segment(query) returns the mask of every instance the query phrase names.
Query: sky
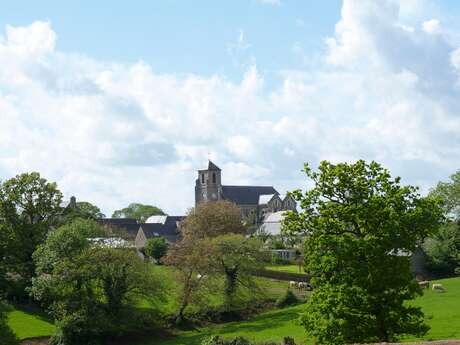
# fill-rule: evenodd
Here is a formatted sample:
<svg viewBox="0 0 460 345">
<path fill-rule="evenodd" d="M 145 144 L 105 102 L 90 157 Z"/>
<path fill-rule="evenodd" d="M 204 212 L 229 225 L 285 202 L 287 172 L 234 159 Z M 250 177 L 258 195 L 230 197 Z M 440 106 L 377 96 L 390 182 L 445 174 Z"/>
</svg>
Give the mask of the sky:
<svg viewBox="0 0 460 345">
<path fill-rule="evenodd" d="M 460 2 L 452 0 L 362 0 L 294 1 L 282 0 L 182 1 L 39 1 L 16 0 L 3 2 L 0 21 L 0 181 L 24 172 L 37 171 L 48 180 L 56 182 L 67 199 L 71 196 L 96 204 L 108 215 L 134 201 L 159 206 L 171 215 L 183 215 L 194 203 L 194 185 L 198 170 L 206 167 L 208 157 L 221 167 L 224 184 L 273 185 L 280 193 L 310 186 L 302 170 L 304 162 L 315 168 L 321 160 L 354 162 L 358 159 L 376 160 L 402 179 L 402 183 L 420 186 L 422 195 L 460 168 L 460 21 Z"/>
</svg>

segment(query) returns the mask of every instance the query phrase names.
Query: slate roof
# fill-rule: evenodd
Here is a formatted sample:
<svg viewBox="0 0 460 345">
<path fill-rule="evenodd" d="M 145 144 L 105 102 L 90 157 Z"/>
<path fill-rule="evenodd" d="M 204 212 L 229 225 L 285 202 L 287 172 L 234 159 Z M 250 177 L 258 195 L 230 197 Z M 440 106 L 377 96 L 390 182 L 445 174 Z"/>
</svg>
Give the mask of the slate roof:
<svg viewBox="0 0 460 345">
<path fill-rule="evenodd" d="M 213 171 L 221 171 L 221 169 L 213 163 L 213 162 L 209 160 L 208 166 L 208 170 Z"/>
<path fill-rule="evenodd" d="M 99 220 L 102 224 L 107 226 L 119 228 L 119 229 L 123 230 L 129 234 L 129 235 L 136 236 L 140 226 L 136 219 L 130 218 L 104 218 Z"/>
<path fill-rule="evenodd" d="M 222 190 L 223 198 L 227 200 L 231 201 L 239 205 L 257 205 L 259 201 L 259 197 L 262 195 L 279 194 L 272 186 L 222 186 Z"/>
<path fill-rule="evenodd" d="M 163 237 L 169 242 L 176 242 L 180 237 L 180 232 L 177 226 L 177 222 L 181 221 L 186 218 L 183 216 L 167 216 L 166 220 L 164 224 L 160 223 L 146 223 L 140 225 L 147 239 L 157 236 Z"/>
</svg>

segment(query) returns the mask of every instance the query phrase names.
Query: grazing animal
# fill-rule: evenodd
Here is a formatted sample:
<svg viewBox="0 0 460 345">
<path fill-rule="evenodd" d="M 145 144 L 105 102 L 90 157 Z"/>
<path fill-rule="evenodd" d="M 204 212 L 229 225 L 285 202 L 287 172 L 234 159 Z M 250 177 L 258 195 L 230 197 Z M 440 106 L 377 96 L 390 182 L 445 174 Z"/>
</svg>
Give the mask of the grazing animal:
<svg viewBox="0 0 460 345">
<path fill-rule="evenodd" d="M 438 284 L 434 284 L 432 285 L 432 289 L 433 291 L 437 290 L 442 291 L 446 291 L 446 290 L 442 284 L 436 283 Z"/>
<path fill-rule="evenodd" d="M 304 282 L 299 282 L 298 284 L 298 288 L 301 289 L 307 289 L 307 288 L 309 284 L 308 284 Z"/>
<path fill-rule="evenodd" d="M 295 281 L 290 281 L 289 283 L 289 287 L 297 287 L 297 285 Z"/>
<path fill-rule="evenodd" d="M 429 281 L 422 281 L 418 282 L 419 286 L 423 289 L 429 289 Z"/>
</svg>

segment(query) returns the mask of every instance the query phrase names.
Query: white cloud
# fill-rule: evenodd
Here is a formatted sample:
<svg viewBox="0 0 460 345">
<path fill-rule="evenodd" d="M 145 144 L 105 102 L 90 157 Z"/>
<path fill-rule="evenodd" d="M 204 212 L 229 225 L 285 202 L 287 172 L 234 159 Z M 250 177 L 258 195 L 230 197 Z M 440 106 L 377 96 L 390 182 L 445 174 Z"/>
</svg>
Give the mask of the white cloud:
<svg viewBox="0 0 460 345">
<path fill-rule="evenodd" d="M 460 158 L 459 76 L 460 54 L 448 41 L 443 31 L 436 35 L 420 30 L 405 30 L 407 15 L 402 20 L 398 3 L 394 1 L 346 0 L 334 36 L 327 39 L 326 52 L 316 70 L 302 69 L 280 73 L 280 83 L 268 89 L 262 72 L 253 64 L 246 68 L 239 82 L 234 82 L 221 75 L 203 76 L 192 74 L 181 76 L 155 73 L 146 61 L 129 64 L 109 63 L 79 55 L 62 53 L 49 23 L 36 22 L 26 27 L 8 27 L 0 46 L 0 180 L 24 171 L 38 170 L 46 177 L 57 182 L 66 195 L 95 202 L 108 212 L 134 201 L 157 204 L 169 213 L 182 213 L 193 204 L 193 188 L 197 170 L 205 165 L 208 154 L 223 170 L 224 182 L 228 184 L 247 183 L 272 184 L 281 192 L 304 185 L 304 179 L 300 171 L 304 161 L 316 165 L 320 159 L 343 160 L 376 159 L 409 182 L 428 188 L 457 169 Z M 235 44 L 244 47 L 248 45 L 241 31 Z M 410 27 L 422 27 L 424 23 L 420 20 Z"/>
<path fill-rule="evenodd" d="M 423 22 L 422 26 L 424 31 L 430 34 L 439 34 L 441 31 L 440 21 L 436 19 L 430 19 L 430 20 Z"/>
</svg>

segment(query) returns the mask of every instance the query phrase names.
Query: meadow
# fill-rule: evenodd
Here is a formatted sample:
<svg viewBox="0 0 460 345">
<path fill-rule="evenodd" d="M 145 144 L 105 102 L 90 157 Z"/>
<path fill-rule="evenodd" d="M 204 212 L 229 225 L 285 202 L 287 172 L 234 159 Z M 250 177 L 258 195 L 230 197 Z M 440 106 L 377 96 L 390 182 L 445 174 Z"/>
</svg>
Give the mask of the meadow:
<svg viewBox="0 0 460 345">
<path fill-rule="evenodd" d="M 304 344 L 308 340 L 302 327 L 298 322 L 298 318 L 304 306 L 299 305 L 292 307 L 266 312 L 252 317 L 244 321 L 213 325 L 189 331 L 177 331 L 174 336 L 160 338 L 157 336 L 139 341 L 134 345 L 192 345 L 199 344 L 205 338 L 212 335 L 220 335 L 224 337 L 244 336 L 255 341 L 281 340 L 285 336 L 291 336 L 300 344 Z M 439 281 L 446 287 L 446 293 L 428 290 L 424 290 L 424 295 L 412 302 L 423 309 L 427 318 L 427 322 L 431 328 L 427 335 L 422 338 L 426 340 L 432 340 L 460 338 L 460 278 L 452 278 Z M 16 311 L 10 314 L 10 324 L 21 338 L 51 334 L 53 330 L 53 325 L 43 318 L 24 311 Z M 286 289 L 286 282 L 271 281 L 267 279 L 263 282 L 267 283 L 274 296 Z M 420 340 L 414 338 L 408 338 L 403 341 L 409 341 Z"/>
</svg>

